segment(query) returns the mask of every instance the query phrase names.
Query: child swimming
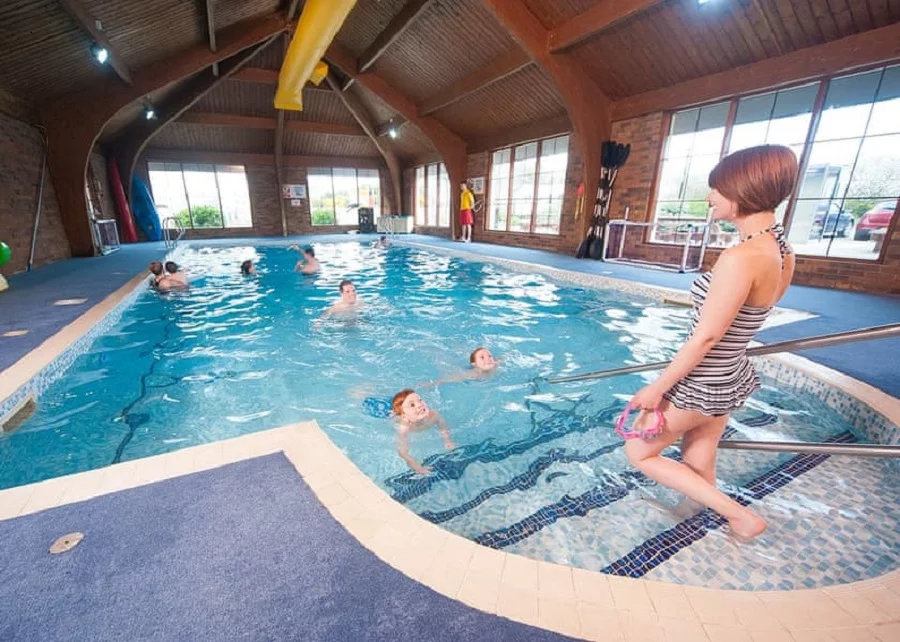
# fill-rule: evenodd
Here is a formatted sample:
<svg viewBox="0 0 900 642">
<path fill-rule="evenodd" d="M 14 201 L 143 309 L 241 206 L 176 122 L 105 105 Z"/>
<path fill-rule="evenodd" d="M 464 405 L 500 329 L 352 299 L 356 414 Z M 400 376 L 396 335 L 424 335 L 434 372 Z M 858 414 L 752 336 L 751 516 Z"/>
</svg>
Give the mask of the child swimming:
<svg viewBox="0 0 900 642">
<path fill-rule="evenodd" d="M 395 419 L 397 432 L 397 449 L 400 456 L 418 474 L 426 475 L 432 472 L 430 468 L 422 465 L 409 454 L 408 433 L 413 432 L 420 432 L 432 426 L 437 425 L 447 450 L 451 450 L 455 447 L 446 424 L 441 415 L 428 407 L 424 400 L 413 389 L 404 389 L 396 394 L 391 401 L 391 405 Z"/>
<path fill-rule="evenodd" d="M 424 386 L 437 386 L 442 384 L 470 380 L 484 377 L 496 371 L 500 363 L 493 356 L 489 349 L 483 346 L 479 346 L 469 356 L 470 369 L 465 371 L 429 382 L 420 384 Z"/>
</svg>

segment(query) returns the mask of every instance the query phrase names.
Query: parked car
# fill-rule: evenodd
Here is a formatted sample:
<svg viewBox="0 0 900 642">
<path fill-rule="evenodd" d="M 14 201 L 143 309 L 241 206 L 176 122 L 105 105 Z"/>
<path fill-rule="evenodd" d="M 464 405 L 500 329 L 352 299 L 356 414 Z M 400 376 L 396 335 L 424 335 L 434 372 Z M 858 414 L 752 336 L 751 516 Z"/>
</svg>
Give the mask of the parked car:
<svg viewBox="0 0 900 642">
<path fill-rule="evenodd" d="M 821 203 L 816 207 L 809 236 L 810 239 L 816 238 L 847 237 L 853 229 L 854 219 L 849 213 L 841 210 L 837 203 L 831 202 L 827 205 Z"/>
<path fill-rule="evenodd" d="M 872 231 L 878 229 L 887 228 L 894 213 L 896 208 L 896 202 L 887 201 L 878 203 L 864 214 L 857 225 L 853 240 L 869 240 Z"/>
</svg>

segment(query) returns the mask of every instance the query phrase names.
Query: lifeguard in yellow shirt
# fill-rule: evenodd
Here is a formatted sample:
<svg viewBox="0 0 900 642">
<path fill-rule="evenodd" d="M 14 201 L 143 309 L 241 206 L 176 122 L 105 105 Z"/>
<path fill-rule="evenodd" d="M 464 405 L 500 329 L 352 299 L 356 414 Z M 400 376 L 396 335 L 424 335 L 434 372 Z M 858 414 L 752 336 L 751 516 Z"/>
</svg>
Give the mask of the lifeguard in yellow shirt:
<svg viewBox="0 0 900 642">
<path fill-rule="evenodd" d="M 475 204 L 475 198 L 474 194 L 469 188 L 465 181 L 460 184 L 461 193 L 460 202 L 460 223 L 462 230 L 461 242 L 471 242 L 472 232 L 472 228 L 474 221 L 473 209 Z"/>
</svg>

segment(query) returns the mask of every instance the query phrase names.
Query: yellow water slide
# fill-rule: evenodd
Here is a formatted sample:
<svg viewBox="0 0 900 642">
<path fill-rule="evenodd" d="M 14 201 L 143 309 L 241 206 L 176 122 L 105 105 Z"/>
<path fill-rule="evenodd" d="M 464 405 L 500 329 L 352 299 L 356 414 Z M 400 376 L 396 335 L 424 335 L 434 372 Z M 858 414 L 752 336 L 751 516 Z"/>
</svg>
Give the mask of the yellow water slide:
<svg viewBox="0 0 900 642">
<path fill-rule="evenodd" d="M 274 105 L 277 109 L 288 110 L 302 110 L 302 89 L 308 80 L 319 84 L 327 74 L 327 65 L 320 60 L 355 4 L 356 0 L 307 0 L 303 9 L 280 71 Z"/>
</svg>

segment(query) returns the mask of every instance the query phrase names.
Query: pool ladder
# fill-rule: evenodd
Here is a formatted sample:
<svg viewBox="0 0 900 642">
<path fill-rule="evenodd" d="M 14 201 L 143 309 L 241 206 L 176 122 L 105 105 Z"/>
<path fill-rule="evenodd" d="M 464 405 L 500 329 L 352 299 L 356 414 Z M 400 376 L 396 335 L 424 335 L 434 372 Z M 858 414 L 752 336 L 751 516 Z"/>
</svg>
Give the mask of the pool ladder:
<svg viewBox="0 0 900 642">
<path fill-rule="evenodd" d="M 808 454 L 900 458 L 900 445 L 843 444 L 791 442 L 724 440 L 719 443 L 719 448 L 776 452 L 792 452 Z M 900 322 L 857 330 L 779 342 L 752 347 L 747 350 L 747 356 L 756 356 L 800 350 L 841 345 L 853 342 L 887 338 L 900 336 Z M 664 361 L 574 375 L 548 378 L 547 382 L 553 384 L 601 379 L 616 376 L 663 369 L 669 365 L 672 361 Z"/>
<path fill-rule="evenodd" d="M 185 228 L 179 219 L 173 216 L 163 220 L 162 227 L 164 244 L 167 249 L 172 249 L 176 247 L 178 242 L 185 236 Z M 173 237 L 171 232 L 175 231 L 178 233 Z"/>
</svg>

